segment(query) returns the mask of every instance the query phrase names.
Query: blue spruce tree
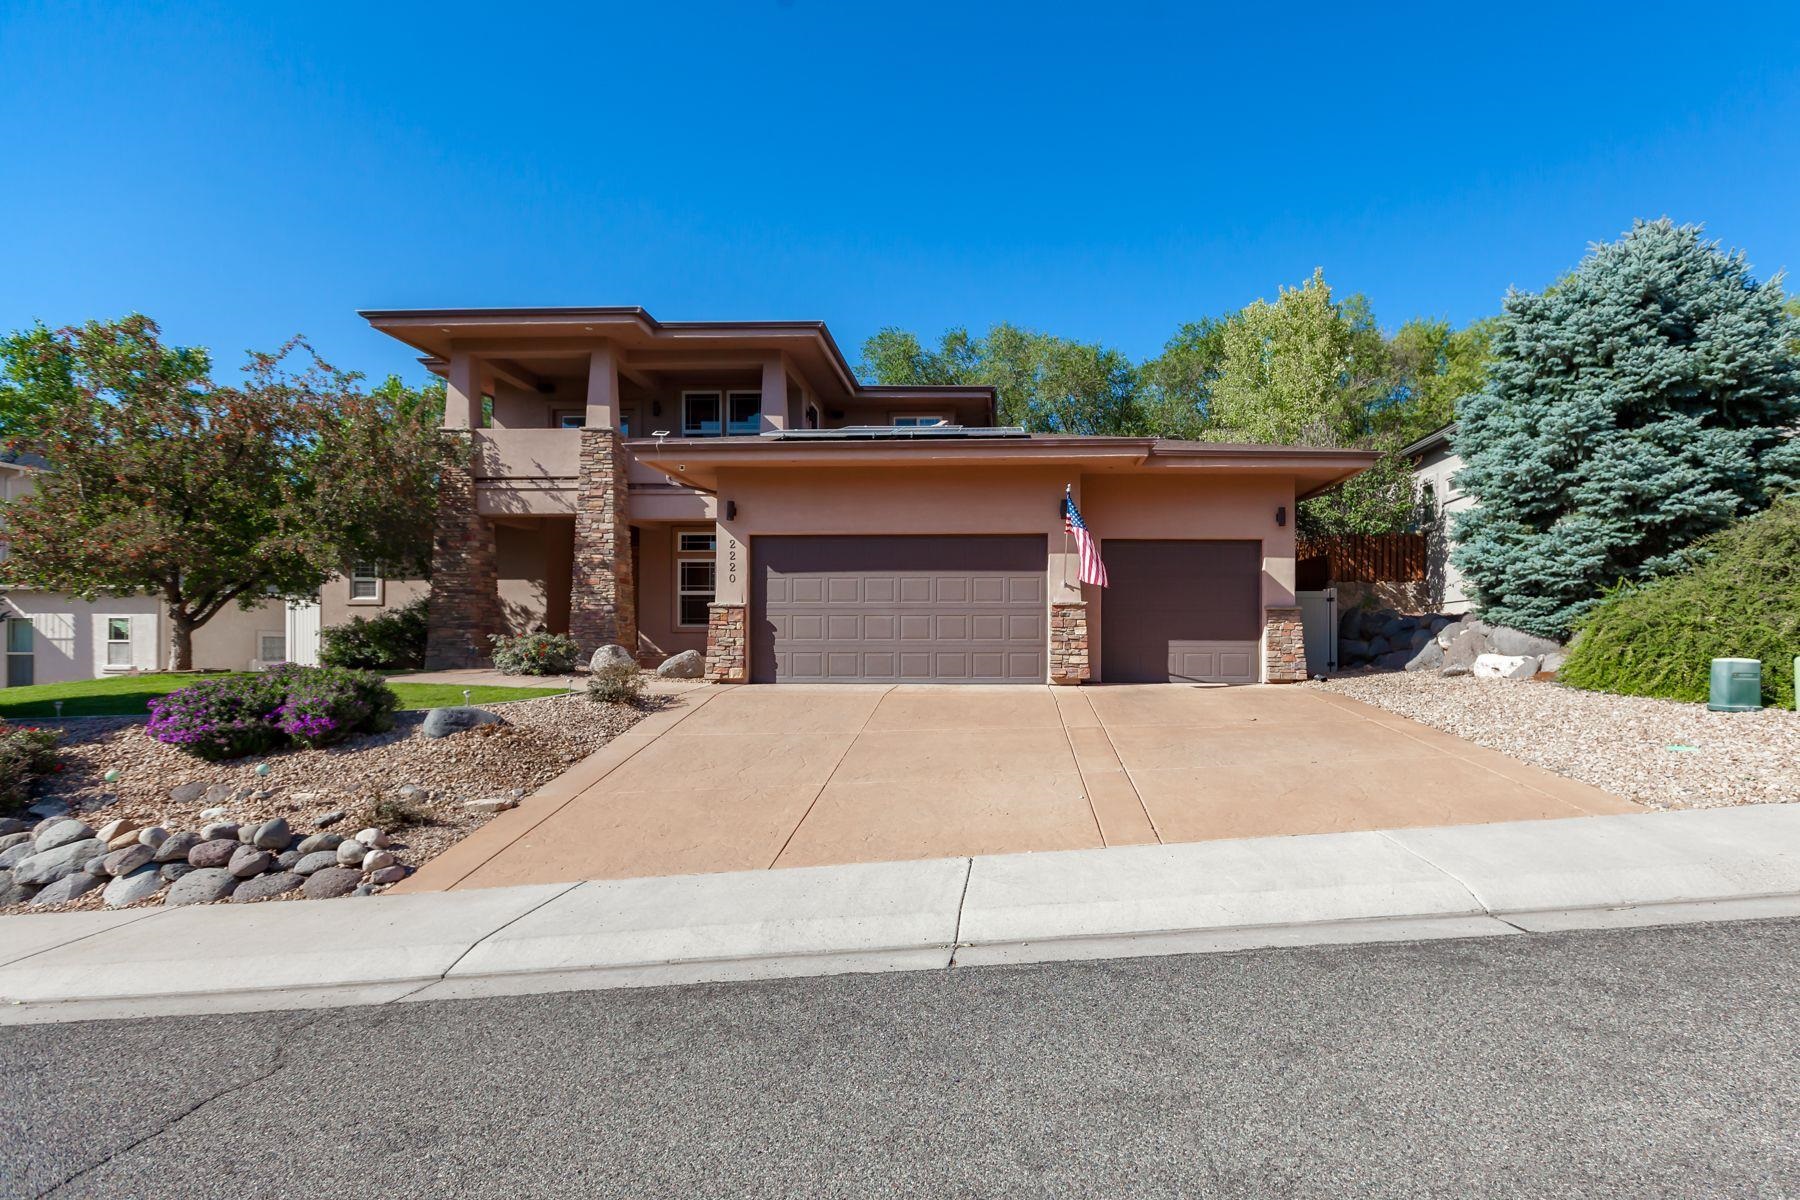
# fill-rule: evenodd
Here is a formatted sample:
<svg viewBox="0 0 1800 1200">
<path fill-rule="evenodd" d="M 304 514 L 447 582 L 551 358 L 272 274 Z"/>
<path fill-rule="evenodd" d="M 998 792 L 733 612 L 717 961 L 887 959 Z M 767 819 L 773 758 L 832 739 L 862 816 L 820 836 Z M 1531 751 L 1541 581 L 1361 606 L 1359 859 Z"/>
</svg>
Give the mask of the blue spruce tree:
<svg viewBox="0 0 1800 1200">
<path fill-rule="evenodd" d="M 1698 538 L 1760 508 L 1800 478 L 1800 366 L 1792 352 L 1797 323 L 1785 312 L 1779 278 L 1758 284 L 1740 253 L 1724 254 L 1695 227 L 1663 221 L 1637 223 L 1623 239 L 1594 248 L 1575 272 L 1541 294 L 1511 292 L 1495 332 L 1487 386 L 1459 400 L 1456 448 L 1466 463 L 1457 483 L 1479 503 L 1457 519 L 1454 561 L 1472 587 L 1485 619 L 1561 638 L 1610 586 L 1660 575 L 1683 564 L 1683 550 Z"/>
</svg>

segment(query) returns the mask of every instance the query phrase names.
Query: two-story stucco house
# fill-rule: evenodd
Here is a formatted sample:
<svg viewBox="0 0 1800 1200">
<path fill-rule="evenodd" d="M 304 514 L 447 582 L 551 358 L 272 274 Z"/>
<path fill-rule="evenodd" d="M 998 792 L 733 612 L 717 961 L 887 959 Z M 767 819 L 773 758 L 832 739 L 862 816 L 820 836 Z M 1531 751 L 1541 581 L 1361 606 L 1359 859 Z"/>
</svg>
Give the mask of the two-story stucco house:
<svg viewBox="0 0 1800 1200">
<path fill-rule="evenodd" d="M 165 664 L 170 630 L 166 607 L 155 596 L 131 595 L 83 600 L 61 593 L 0 585 L 0 615 L 6 659 L 0 687 L 69 682 L 112 675 L 158 670 Z M 288 617 L 281 602 L 272 599 L 247 610 L 231 605 L 194 633 L 194 666 L 199 669 L 232 670 L 256 669 L 288 658 Z M 14 455 L 0 462 L 0 501 L 28 494 L 47 465 L 35 456 Z M 5 557 L 5 542 L 0 538 L 0 560 Z"/>
<path fill-rule="evenodd" d="M 1294 579 L 1294 505 L 1366 468 L 1373 454 L 1337 449 L 1202 444 L 1149 438 L 1034 435 L 996 426 L 996 395 L 986 387 L 891 387 L 859 383 L 824 324 L 813 322 L 659 322 L 639 308 L 366 311 L 371 325 L 416 349 L 449 382 L 445 427 L 467 450 L 443 481 L 433 576 L 428 666 L 448 669 L 482 662 L 492 633 L 539 627 L 572 633 L 584 650 L 619 642 L 650 662 L 685 649 L 703 650 L 711 680 L 761 682 L 1287 681 L 1305 677 Z M 1110 586 L 1082 585 L 1062 514 L 1066 489 L 1100 544 Z"/>
</svg>

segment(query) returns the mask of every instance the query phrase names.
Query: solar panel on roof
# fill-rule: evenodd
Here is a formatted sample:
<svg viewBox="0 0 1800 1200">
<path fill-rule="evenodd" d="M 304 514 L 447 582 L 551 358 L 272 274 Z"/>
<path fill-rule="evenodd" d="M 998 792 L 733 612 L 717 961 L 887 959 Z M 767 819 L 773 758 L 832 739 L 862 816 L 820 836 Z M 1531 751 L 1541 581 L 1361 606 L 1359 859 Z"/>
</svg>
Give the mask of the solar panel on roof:
<svg viewBox="0 0 1800 1200">
<path fill-rule="evenodd" d="M 832 429 L 795 429 L 766 431 L 759 436 L 775 440 L 940 440 L 970 438 L 1024 438 L 1029 436 L 1022 427 L 971 427 L 941 424 L 928 426 L 861 426 Z"/>
</svg>

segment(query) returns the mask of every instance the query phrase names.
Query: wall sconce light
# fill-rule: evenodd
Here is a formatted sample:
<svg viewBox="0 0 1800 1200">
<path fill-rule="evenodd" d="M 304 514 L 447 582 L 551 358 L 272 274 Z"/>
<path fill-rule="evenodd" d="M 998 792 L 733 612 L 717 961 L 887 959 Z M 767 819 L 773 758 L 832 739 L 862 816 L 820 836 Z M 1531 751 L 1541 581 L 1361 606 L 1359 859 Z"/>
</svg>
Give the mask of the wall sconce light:
<svg viewBox="0 0 1800 1200">
<path fill-rule="evenodd" d="M 1278 527 L 1285 527 L 1287 520 L 1287 510 L 1285 506 L 1278 506 L 1275 516 L 1275 520 Z"/>
<path fill-rule="evenodd" d="M 727 521 L 732 521 L 736 519 L 737 513 L 737 507 L 734 500 L 727 500 L 725 504 L 725 516 Z"/>
</svg>

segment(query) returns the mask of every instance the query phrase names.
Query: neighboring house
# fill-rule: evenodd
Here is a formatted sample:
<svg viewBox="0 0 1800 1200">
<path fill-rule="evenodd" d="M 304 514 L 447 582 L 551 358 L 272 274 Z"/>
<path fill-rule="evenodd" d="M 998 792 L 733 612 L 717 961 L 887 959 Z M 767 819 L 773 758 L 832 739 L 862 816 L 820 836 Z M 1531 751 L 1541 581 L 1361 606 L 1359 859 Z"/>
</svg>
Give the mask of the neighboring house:
<svg viewBox="0 0 1800 1200">
<path fill-rule="evenodd" d="M 1430 608 L 1447 613 L 1466 612 L 1473 608 L 1473 598 L 1465 592 L 1461 575 L 1448 559 L 1455 545 L 1451 532 L 1452 514 L 1475 507 L 1474 498 L 1464 495 L 1454 484 L 1453 477 L 1465 465 L 1452 446 L 1457 426 L 1452 422 L 1400 451 L 1412 462 L 1416 491 L 1430 519 L 1422 527 L 1427 536 L 1427 583 L 1431 593 Z"/>
<path fill-rule="evenodd" d="M 443 477 L 432 579 L 428 667 L 468 667 L 487 659 L 489 634 L 539 628 L 572 634 L 584 650 L 619 642 L 650 663 L 680 650 L 704 650 L 711 680 L 765 682 L 1291 681 L 1305 677 L 1294 576 L 1294 505 L 1364 470 L 1377 456 L 1357 450 L 1188 443 L 1137 437 L 1042 436 L 996 427 L 996 395 L 987 387 L 897 387 L 860 384 L 824 325 L 816 322 L 658 322 L 639 308 L 366 311 L 371 325 L 416 349 L 448 382 L 445 427 L 469 440 L 468 459 Z M 1061 511 L 1066 487 L 1100 544 L 1111 587 L 1082 586 Z M 392 603 L 395 584 L 377 580 L 378 601 Z"/>
<path fill-rule="evenodd" d="M 0 586 L 0 621 L 4 622 L 5 669 L 0 684 L 9 687 L 66 682 L 131 672 L 159 670 L 165 665 L 170 626 L 161 600 L 141 595 L 83 601 L 60 593 Z M 194 634 L 194 667 L 201 669 L 254 669 L 286 658 L 286 617 L 281 602 L 272 600 L 247 611 L 231 605 Z M 32 456 L 18 456 L 0 463 L 0 501 L 29 493 L 45 464 Z"/>
</svg>

